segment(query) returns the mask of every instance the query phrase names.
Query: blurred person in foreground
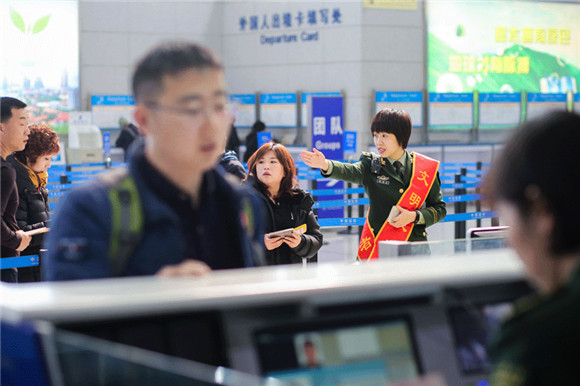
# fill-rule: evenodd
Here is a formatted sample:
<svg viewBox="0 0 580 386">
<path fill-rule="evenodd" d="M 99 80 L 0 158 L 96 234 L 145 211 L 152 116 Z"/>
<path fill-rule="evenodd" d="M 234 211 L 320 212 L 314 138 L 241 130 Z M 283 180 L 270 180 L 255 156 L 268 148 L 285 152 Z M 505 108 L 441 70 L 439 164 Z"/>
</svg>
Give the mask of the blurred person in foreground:
<svg viewBox="0 0 580 386">
<path fill-rule="evenodd" d="M 309 262 L 317 262 L 317 252 L 322 247 L 323 238 L 320 227 L 312 210 L 314 202 L 310 194 L 293 185 L 296 174 L 295 164 L 288 150 L 280 143 L 270 142 L 261 146 L 250 158 L 248 164 L 248 176 L 245 182 L 261 193 L 261 197 L 267 209 L 266 234 L 264 238 L 266 261 L 269 265 L 301 263 L 304 258 Z M 299 227 L 285 236 L 277 236 L 270 234 L 274 232 Z"/>
<path fill-rule="evenodd" d="M 0 141 L 1 163 L 1 179 L 0 183 L 1 193 L 0 197 L 1 207 L 1 258 L 19 256 L 21 251 L 28 247 L 31 237 L 18 227 L 16 216 L 19 203 L 18 190 L 16 184 L 16 173 L 14 169 L 6 160 L 10 155 L 25 148 L 29 133 L 27 113 L 25 109 L 27 105 L 18 99 L 10 97 L 0 97 Z M 18 270 L 14 268 L 1 269 L 1 280 L 5 282 L 18 282 Z"/>
<path fill-rule="evenodd" d="M 491 347 L 491 357 L 494 368 L 491 385 L 567 385 L 578 384 L 580 335 L 580 237 L 580 206 L 572 200 L 580 190 L 580 115 L 566 112 L 553 112 L 523 124 L 505 145 L 504 150 L 486 178 L 484 192 L 493 207 L 497 209 L 503 222 L 508 226 L 508 242 L 522 260 L 531 282 L 536 286 L 538 293 L 515 302 L 513 315 L 502 326 Z"/>
<path fill-rule="evenodd" d="M 126 185 L 126 198 L 141 209 L 130 215 L 113 216 L 115 208 L 109 195 L 112 188 L 103 177 L 71 191 L 59 204 L 48 239 L 45 269 L 47 280 L 61 280 L 150 275 L 173 276 L 205 274 L 211 270 L 248 267 L 261 263 L 263 234 L 261 228 L 263 210 L 258 197 L 248 189 L 230 184 L 215 167 L 224 148 L 231 120 L 223 68 L 211 51 L 198 45 L 184 42 L 167 42 L 151 50 L 137 65 L 132 78 L 133 95 L 135 100 L 134 118 L 144 138 L 131 146 L 127 170 L 121 181 Z M 113 238 L 115 228 L 125 222 L 132 222 L 136 214 L 142 216 L 141 232 L 121 239 Z M 131 254 L 124 253 L 128 243 L 132 244 Z M 118 240 L 114 250 L 111 240 Z"/>
<path fill-rule="evenodd" d="M 45 124 L 37 124 L 29 126 L 30 133 L 24 150 L 17 152 L 12 156 L 8 158 L 8 162 L 12 165 L 16 172 L 16 180 L 19 197 L 19 204 L 16 216 L 19 228 L 25 231 L 35 230 L 49 226 L 50 210 L 48 202 L 48 194 L 47 183 L 48 175 L 47 171 L 51 164 L 51 158 L 60 151 L 59 140 L 55 131 Z M 41 265 L 32 267 L 19 268 L 19 282 L 34 282 L 41 281 Z M 44 239 L 45 233 L 33 235 L 29 246 L 20 255 L 39 255 Z"/>
</svg>

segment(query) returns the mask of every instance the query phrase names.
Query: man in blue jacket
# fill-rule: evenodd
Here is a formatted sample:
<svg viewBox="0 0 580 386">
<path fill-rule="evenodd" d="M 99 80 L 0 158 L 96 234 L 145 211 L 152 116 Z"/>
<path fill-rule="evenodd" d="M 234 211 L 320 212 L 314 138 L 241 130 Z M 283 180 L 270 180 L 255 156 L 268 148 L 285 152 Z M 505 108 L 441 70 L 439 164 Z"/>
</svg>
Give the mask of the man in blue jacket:
<svg viewBox="0 0 580 386">
<path fill-rule="evenodd" d="M 119 263 L 116 251 L 127 247 L 127 238 L 118 239 L 115 232 L 119 222 L 131 222 L 135 214 L 120 216 L 116 211 L 117 201 L 111 199 L 111 184 L 100 178 L 71 191 L 59 204 L 47 244 L 48 251 L 44 265 L 47 280 L 61 280 L 148 275 L 200 275 L 212 270 L 247 267 L 261 263 L 262 222 L 263 210 L 253 193 L 228 183 L 220 172 L 214 168 L 223 150 L 231 121 L 223 69 L 212 53 L 203 47 L 186 43 L 169 43 L 154 49 L 139 62 L 132 79 L 135 107 L 134 118 L 145 137 L 133 147 L 128 163 L 128 175 L 134 183 L 138 199 L 143 214 L 139 241 L 132 246 L 127 258 Z"/>
</svg>

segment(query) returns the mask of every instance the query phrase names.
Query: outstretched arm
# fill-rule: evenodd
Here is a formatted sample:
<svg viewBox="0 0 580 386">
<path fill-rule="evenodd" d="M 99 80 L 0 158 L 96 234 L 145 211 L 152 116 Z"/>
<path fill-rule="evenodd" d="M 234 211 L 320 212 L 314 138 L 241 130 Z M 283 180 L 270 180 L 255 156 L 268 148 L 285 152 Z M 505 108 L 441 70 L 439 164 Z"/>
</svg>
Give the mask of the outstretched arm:
<svg viewBox="0 0 580 386">
<path fill-rule="evenodd" d="M 313 152 L 304 151 L 301 153 L 301 157 L 306 164 L 312 167 L 319 168 L 323 177 L 327 177 L 338 180 L 350 182 L 361 185 L 364 185 L 365 177 L 368 173 L 370 162 L 365 156 L 361 156 L 361 160 L 365 159 L 364 164 L 362 161 L 352 164 L 326 159 L 323 153 L 314 148 L 313 147 Z"/>
<path fill-rule="evenodd" d="M 302 151 L 300 155 L 302 159 L 308 166 L 321 169 L 322 173 L 328 171 L 330 164 L 323 153 L 319 151 L 315 148 L 313 148 L 313 152 L 306 151 Z"/>
</svg>

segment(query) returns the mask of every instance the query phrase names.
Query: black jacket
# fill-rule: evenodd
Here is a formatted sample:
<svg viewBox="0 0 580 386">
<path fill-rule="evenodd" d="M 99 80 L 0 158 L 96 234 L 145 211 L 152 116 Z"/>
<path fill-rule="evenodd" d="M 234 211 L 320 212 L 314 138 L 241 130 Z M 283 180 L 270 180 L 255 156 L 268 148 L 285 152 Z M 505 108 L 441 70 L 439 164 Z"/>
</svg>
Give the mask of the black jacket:
<svg viewBox="0 0 580 386">
<path fill-rule="evenodd" d="M 18 190 L 19 200 L 19 205 L 16 214 L 17 223 L 19 228 L 25 231 L 28 231 L 47 226 L 48 221 L 50 216 L 49 212 L 50 210 L 48 202 L 48 190 L 44 187 L 38 190 L 30 178 L 27 169 L 19 162 L 14 157 L 10 156 L 7 160 L 13 167 L 16 172 L 16 182 Z M 20 255 L 25 255 L 38 254 L 44 239 L 44 234 L 33 235 L 30 245 Z"/>
<path fill-rule="evenodd" d="M 285 243 L 273 250 L 265 250 L 266 261 L 268 265 L 289 264 L 302 262 L 302 258 L 308 258 L 308 262 L 317 262 L 317 252 L 321 248 L 323 241 L 323 236 L 320 230 L 320 227 L 312 210 L 314 202 L 310 194 L 300 189 L 295 189 L 292 195 L 284 195 L 276 201 L 281 205 L 287 205 L 291 211 L 295 228 L 305 223 L 307 227 L 306 232 L 301 235 L 301 243 L 295 248 L 291 248 Z M 246 181 L 258 191 L 267 209 L 265 234 L 283 229 L 276 225 L 270 200 L 260 188 L 253 176 L 249 176 Z"/>
<path fill-rule="evenodd" d="M 19 256 L 20 253 L 15 249 L 19 247 L 22 237 L 15 232 L 19 230 L 16 218 L 16 213 L 18 206 L 18 195 L 15 181 L 16 173 L 14 169 L 7 161 L 2 158 L 1 161 L 1 184 L 0 182 L 1 194 L 2 223 L 1 230 L 1 257 L 10 257 Z"/>
<path fill-rule="evenodd" d="M 141 135 L 136 126 L 132 124 L 128 124 L 126 128 L 122 129 L 115 143 L 115 146 L 123 148 L 124 152 L 125 160 L 129 159 L 128 158 L 128 154 L 129 146 L 137 139 L 141 137 Z"/>
<path fill-rule="evenodd" d="M 246 149 L 243 158 L 243 162 L 247 163 L 250 157 L 257 151 L 258 147 L 258 145 L 257 132 L 250 132 L 246 137 Z"/>
<path fill-rule="evenodd" d="M 219 161 L 219 165 L 227 172 L 237 177 L 241 180 L 245 179 L 246 174 L 246 170 L 238 158 L 236 153 L 233 151 L 227 151 L 223 153 Z"/>
</svg>

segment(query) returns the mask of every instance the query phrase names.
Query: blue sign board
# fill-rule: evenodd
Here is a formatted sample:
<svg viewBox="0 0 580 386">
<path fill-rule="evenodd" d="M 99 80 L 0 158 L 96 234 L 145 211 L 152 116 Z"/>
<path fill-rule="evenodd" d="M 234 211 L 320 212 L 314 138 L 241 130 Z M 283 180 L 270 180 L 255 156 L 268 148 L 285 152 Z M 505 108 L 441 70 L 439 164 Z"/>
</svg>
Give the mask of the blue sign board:
<svg viewBox="0 0 580 386">
<path fill-rule="evenodd" d="M 108 132 L 104 132 L 103 135 L 103 147 L 104 153 L 105 155 L 110 154 L 111 154 L 111 148 L 110 133 Z"/>
<path fill-rule="evenodd" d="M 264 122 L 267 127 L 286 128 L 293 128 L 297 127 L 297 93 L 275 93 L 273 94 L 264 94 L 260 95 L 260 120 Z"/>
<path fill-rule="evenodd" d="M 134 105 L 134 98 L 130 95 L 92 95 L 91 98 L 91 106 L 115 106 L 124 105 L 122 106 L 130 105 Z"/>
<path fill-rule="evenodd" d="M 272 134 L 271 132 L 263 131 L 257 133 L 258 147 L 260 147 L 264 144 L 270 142 L 272 139 Z"/>
<path fill-rule="evenodd" d="M 58 151 L 60 152 L 55 154 L 51 157 L 51 163 L 56 165 L 57 164 L 64 164 L 63 153 L 62 151 Z"/>
<path fill-rule="evenodd" d="M 423 92 L 419 91 L 377 91 L 375 94 L 375 113 L 385 108 L 391 108 L 404 110 L 409 114 L 413 127 L 423 127 Z"/>
<path fill-rule="evenodd" d="M 521 103 L 521 93 L 480 93 L 479 100 L 483 103 Z"/>
<path fill-rule="evenodd" d="M 276 93 L 272 94 L 260 94 L 260 103 L 263 104 L 291 104 L 291 103 L 295 104 L 297 101 L 297 97 L 296 93 Z"/>
<path fill-rule="evenodd" d="M 235 106 L 235 126 L 239 128 L 250 128 L 256 121 L 256 101 L 257 99 L 255 94 L 233 94 L 229 96 L 230 100 Z"/>
<path fill-rule="evenodd" d="M 402 102 L 406 103 L 413 102 L 423 102 L 423 97 L 422 92 L 418 91 L 419 92 L 375 92 L 375 103 L 388 102 Z"/>
<path fill-rule="evenodd" d="M 473 103 L 473 93 L 435 93 L 431 92 L 429 95 L 429 102 L 457 103 Z"/>
<path fill-rule="evenodd" d="M 566 102 L 566 94 L 562 93 L 528 93 L 528 102 Z"/>
<path fill-rule="evenodd" d="M 576 93 L 575 95 L 574 93 L 574 102 L 580 103 L 580 93 Z"/>
<path fill-rule="evenodd" d="M 307 127 L 307 123 L 309 118 L 308 107 L 307 101 L 309 96 L 339 96 L 343 95 L 339 92 L 303 92 L 301 95 L 301 127 Z"/>
<path fill-rule="evenodd" d="M 306 104 L 307 102 L 308 96 L 341 96 L 341 92 L 304 92 L 301 94 L 301 98 L 302 104 Z"/>
<path fill-rule="evenodd" d="M 230 95 L 230 100 L 241 105 L 255 105 L 256 103 L 256 95 L 254 94 L 234 94 Z"/>
<path fill-rule="evenodd" d="M 352 154 L 356 153 L 357 139 L 357 132 L 355 131 L 344 131 L 344 139 L 343 150 L 345 155 L 348 154 Z"/>
<path fill-rule="evenodd" d="M 323 97 L 314 95 L 311 99 L 312 117 L 311 126 L 312 146 L 323 153 L 327 159 L 332 159 L 339 160 L 344 158 L 343 150 L 344 136 L 343 126 L 344 112 L 344 100 L 342 96 Z M 318 218 L 340 218 L 344 217 L 344 212 L 343 208 L 322 208 L 318 210 Z M 324 179 L 319 181 L 316 188 L 319 189 L 339 189 L 343 187 L 342 181 Z M 337 196 L 319 196 L 318 201 L 336 200 Z"/>
</svg>

